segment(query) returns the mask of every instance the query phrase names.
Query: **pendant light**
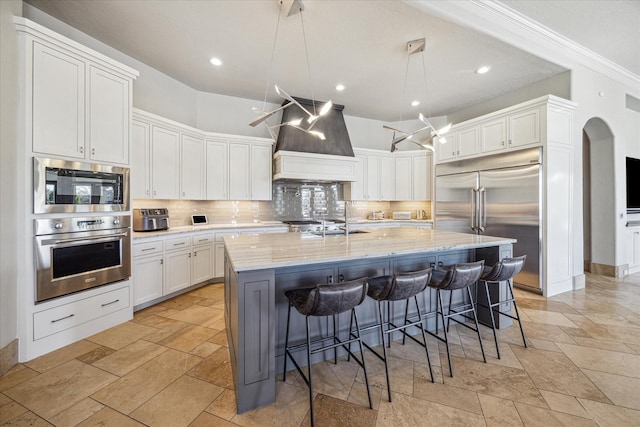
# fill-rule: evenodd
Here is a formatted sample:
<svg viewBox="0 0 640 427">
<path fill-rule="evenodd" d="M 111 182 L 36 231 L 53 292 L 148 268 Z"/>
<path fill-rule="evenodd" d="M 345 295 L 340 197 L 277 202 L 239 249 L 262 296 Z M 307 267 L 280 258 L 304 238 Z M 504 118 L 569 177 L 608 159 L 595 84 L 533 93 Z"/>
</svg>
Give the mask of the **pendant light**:
<svg viewBox="0 0 640 427">
<path fill-rule="evenodd" d="M 406 140 L 421 147 L 434 151 L 433 140 L 437 137 L 438 141 L 442 143 L 446 143 L 446 138 L 441 136 L 450 130 L 452 124 L 449 124 L 437 131 L 430 121 L 430 113 L 428 118 L 419 112 L 418 118 L 425 126 L 413 132 L 407 132 L 386 125 L 382 125 L 385 130 L 393 131 L 393 136 L 391 144 L 391 152 L 397 151 L 397 144 Z M 416 53 L 421 53 L 424 79 L 425 94 L 427 91 L 426 66 L 424 56 L 424 51 L 426 44 L 425 38 L 407 42 L 407 58 L 402 95 L 402 102 L 404 102 L 409 68 L 409 60 L 410 56 Z M 426 130 L 431 131 L 427 137 L 420 140 L 416 137 Z M 399 122 L 402 122 L 402 113 L 401 111 Z"/>
<path fill-rule="evenodd" d="M 274 130 L 282 126 L 289 126 L 325 141 L 325 135 L 321 132 L 313 130 L 320 117 L 325 115 L 332 109 L 332 101 L 327 101 L 317 113 L 316 108 L 310 69 L 309 60 L 303 16 L 304 6 L 302 0 L 279 0 L 280 12 L 279 10 L 271 57 L 271 60 L 264 100 L 262 109 L 253 108 L 254 111 L 261 114 L 258 118 L 248 124 L 254 127 L 264 122 L 272 139 L 276 142 L 277 136 Z M 267 98 L 273 66 L 276 45 L 280 20 L 284 8 L 287 12 L 287 17 L 297 14 L 300 14 L 302 32 L 304 47 L 307 71 L 311 92 L 313 111 L 312 113 L 304 107 L 294 98 L 277 85 L 274 85 L 276 93 L 286 101 L 282 106 L 271 111 L 265 111 Z M 270 125 L 267 120 L 278 112 L 283 110 L 293 105 L 295 105 L 307 115 L 306 120 L 307 124 L 306 128 L 302 126 L 303 118 L 298 118 L 276 125 Z"/>
</svg>

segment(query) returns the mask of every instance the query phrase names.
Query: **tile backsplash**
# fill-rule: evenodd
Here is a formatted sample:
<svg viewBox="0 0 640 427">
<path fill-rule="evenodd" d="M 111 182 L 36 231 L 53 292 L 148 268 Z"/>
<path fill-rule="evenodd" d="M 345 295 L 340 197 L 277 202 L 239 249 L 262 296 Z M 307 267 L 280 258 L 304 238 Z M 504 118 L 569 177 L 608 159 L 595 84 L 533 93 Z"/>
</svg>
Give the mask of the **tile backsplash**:
<svg viewBox="0 0 640 427">
<path fill-rule="evenodd" d="M 243 223 L 257 223 L 262 221 L 343 218 L 345 205 L 343 187 L 341 183 L 325 183 L 311 184 L 288 181 L 286 182 L 274 182 L 272 188 L 273 194 L 272 201 L 221 201 L 163 200 L 133 199 L 133 208 L 168 208 L 171 226 L 182 226 L 191 225 L 191 214 L 206 214 L 210 223 L 228 224 Z M 431 206 L 430 202 L 379 202 L 355 201 L 350 203 L 350 219 L 367 219 L 371 211 L 383 211 L 386 218 L 391 218 L 392 211 L 410 211 L 414 219 L 416 209 L 424 209 L 430 219 Z"/>
</svg>

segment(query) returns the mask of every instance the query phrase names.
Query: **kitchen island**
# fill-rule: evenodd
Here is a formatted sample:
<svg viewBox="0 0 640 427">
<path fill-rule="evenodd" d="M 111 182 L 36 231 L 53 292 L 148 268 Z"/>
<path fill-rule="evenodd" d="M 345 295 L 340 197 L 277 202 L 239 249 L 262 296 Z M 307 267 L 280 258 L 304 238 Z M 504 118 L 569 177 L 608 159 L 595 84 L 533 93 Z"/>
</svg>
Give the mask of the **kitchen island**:
<svg viewBox="0 0 640 427">
<path fill-rule="evenodd" d="M 225 236 L 225 312 L 226 328 L 239 413 L 274 402 L 276 375 L 282 368 L 288 302 L 284 296 L 284 291 L 291 288 L 353 279 L 364 276 L 372 277 L 484 259 L 487 264 L 492 264 L 504 257 L 511 256 L 514 239 L 432 230 L 401 228 L 386 228 L 351 234 L 325 236 L 303 233 L 284 233 L 257 235 Z M 357 310 L 362 327 L 375 321 L 374 305 L 369 298 Z M 304 322 L 293 321 L 290 333 L 290 343 L 302 342 L 305 335 Z M 425 312 L 435 311 L 435 299 L 428 290 L 422 294 L 420 303 Z M 326 333 L 330 323 L 325 319 L 316 319 L 313 323 L 314 333 Z M 338 319 L 338 329 L 344 333 L 348 330 L 348 314 Z M 378 334 L 366 334 L 364 339 L 373 346 L 379 343 Z M 398 307 L 390 314 L 395 319 L 404 313 L 404 307 Z M 323 354 L 317 354 L 313 362 L 321 360 Z M 500 328 L 508 325 L 504 320 Z M 291 316 L 300 316 L 294 311 Z"/>
</svg>

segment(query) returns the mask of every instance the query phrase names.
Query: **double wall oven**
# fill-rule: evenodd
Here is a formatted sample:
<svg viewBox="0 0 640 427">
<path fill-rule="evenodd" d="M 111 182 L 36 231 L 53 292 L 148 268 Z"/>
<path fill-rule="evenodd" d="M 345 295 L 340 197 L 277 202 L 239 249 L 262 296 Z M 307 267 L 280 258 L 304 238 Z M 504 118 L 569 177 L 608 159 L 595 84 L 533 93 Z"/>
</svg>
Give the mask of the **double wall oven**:
<svg viewBox="0 0 640 427">
<path fill-rule="evenodd" d="M 36 303 L 129 278 L 131 274 L 131 218 L 129 212 L 129 168 L 52 159 L 34 158 L 34 238 L 36 277 Z"/>
</svg>

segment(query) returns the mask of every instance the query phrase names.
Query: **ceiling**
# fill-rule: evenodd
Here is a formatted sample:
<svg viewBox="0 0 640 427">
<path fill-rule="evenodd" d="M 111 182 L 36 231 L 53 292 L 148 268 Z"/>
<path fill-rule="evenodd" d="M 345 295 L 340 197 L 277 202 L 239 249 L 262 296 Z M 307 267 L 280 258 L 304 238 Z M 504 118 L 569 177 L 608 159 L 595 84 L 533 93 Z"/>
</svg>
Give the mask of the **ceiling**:
<svg viewBox="0 0 640 427">
<path fill-rule="evenodd" d="M 305 0 L 303 13 L 288 17 L 281 10 L 277 0 L 210 1 L 115 0 L 25 0 L 39 9 L 197 90 L 263 101 L 268 86 L 267 100 L 276 103 L 282 102 L 273 89 L 274 82 L 294 96 L 332 101 L 345 106 L 345 114 L 386 121 L 415 118 L 419 112 L 429 116 L 445 115 L 487 100 L 565 71 L 565 69 L 484 34 L 424 13 L 407 2 L 346 0 L 338 1 Z M 580 42 L 579 36 L 586 31 L 578 25 L 585 20 L 598 22 L 602 18 L 589 16 L 588 5 L 596 5 L 601 13 L 604 3 L 620 6 L 615 10 L 629 17 L 628 22 L 635 23 L 633 17 L 640 17 L 640 1 L 589 1 L 582 2 L 546 1 L 550 8 L 533 7 L 540 1 L 507 1 L 506 4 L 561 32 L 567 27 L 568 35 Z M 634 27 L 614 27 L 606 32 L 590 30 L 584 46 L 610 53 L 612 59 L 640 75 L 640 48 L 635 59 L 624 52 L 640 43 L 639 25 Z M 615 36 L 620 39 L 635 35 L 635 40 L 618 49 L 607 49 L 605 33 L 613 36 L 618 30 L 633 32 Z M 406 42 L 426 37 L 425 54 L 407 55 Z M 572 13 L 567 3 L 581 11 L 575 21 L 569 24 L 561 19 Z M 491 72 L 481 75 L 475 74 L 473 70 L 482 65 L 491 65 Z M 213 55 L 223 60 L 222 67 L 214 67 L 207 62 Z M 309 65 L 307 69 L 302 28 L 306 36 Z M 333 89 L 338 82 L 347 88 L 339 93 Z M 414 98 L 422 103 L 417 107 L 408 106 Z M 274 33 L 280 15 L 277 39 Z"/>
</svg>

